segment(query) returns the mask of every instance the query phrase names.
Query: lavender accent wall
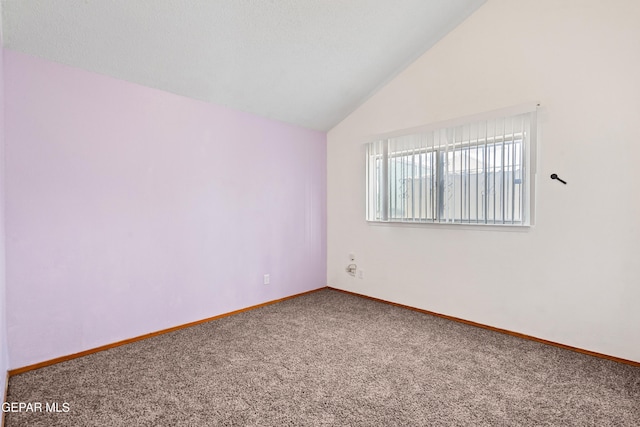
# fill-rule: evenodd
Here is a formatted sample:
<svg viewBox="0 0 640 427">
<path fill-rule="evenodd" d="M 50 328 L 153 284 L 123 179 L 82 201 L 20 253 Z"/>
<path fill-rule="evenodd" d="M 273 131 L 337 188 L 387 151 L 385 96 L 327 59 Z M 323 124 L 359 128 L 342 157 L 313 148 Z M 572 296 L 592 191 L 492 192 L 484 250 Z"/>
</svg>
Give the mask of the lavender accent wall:
<svg viewBox="0 0 640 427">
<path fill-rule="evenodd" d="M 326 286 L 326 134 L 235 111 L 5 50 L 6 144 L 7 315 L 10 367 L 15 368 L 313 289 Z M 270 274 L 270 285 L 263 285 L 264 273 Z"/>
<path fill-rule="evenodd" d="M 4 88 L 4 50 L 2 47 L 2 5 L 0 1 L 0 399 L 4 399 L 4 395 L 6 386 L 6 374 L 9 365 L 8 358 L 6 318 L 6 285 L 5 262 L 5 250 L 4 205 L 5 200 L 4 179 L 5 171 L 4 152 L 5 144 L 4 107 L 5 103 Z"/>
</svg>

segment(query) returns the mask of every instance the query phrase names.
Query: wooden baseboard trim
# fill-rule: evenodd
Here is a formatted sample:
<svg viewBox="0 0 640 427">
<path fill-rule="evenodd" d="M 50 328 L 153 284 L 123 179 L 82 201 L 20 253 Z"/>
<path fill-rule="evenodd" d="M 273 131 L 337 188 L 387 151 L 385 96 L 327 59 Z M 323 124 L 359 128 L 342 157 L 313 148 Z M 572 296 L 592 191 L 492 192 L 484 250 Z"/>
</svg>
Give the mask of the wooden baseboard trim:
<svg viewBox="0 0 640 427">
<path fill-rule="evenodd" d="M 37 369 L 88 355 L 138 341 L 219 319 L 302 296 L 323 290 L 328 289 L 359 297 L 418 312 L 493 331 L 553 346 L 580 353 L 629 365 L 640 368 L 640 362 L 634 361 L 587 350 L 547 340 L 516 332 L 479 323 L 402 304 L 396 303 L 365 295 L 327 286 L 274 300 L 226 313 L 169 328 L 124 340 L 65 356 L 10 370 L 6 374 L 7 378 L 4 393 L 4 401 L 6 401 L 9 377 Z M 4 414 L 3 412 L 0 426 L 4 425 Z"/>
<path fill-rule="evenodd" d="M 127 344 L 186 328 L 244 312 L 281 302 L 326 289 L 327 287 L 320 288 L 285 297 L 226 313 L 184 324 L 154 332 L 131 338 L 72 354 L 14 369 L 9 370 L 6 378 L 48 366 L 67 361 Z"/>
<path fill-rule="evenodd" d="M 328 286 L 328 289 L 391 305 L 446 319 L 465 324 L 497 332 L 513 336 L 524 339 L 541 343 L 580 353 L 629 365 L 636 367 L 640 367 L 640 362 L 630 360 L 604 354 L 567 345 L 547 340 L 524 334 L 475 322 L 447 315 L 392 302 L 369 296 Z"/>
</svg>

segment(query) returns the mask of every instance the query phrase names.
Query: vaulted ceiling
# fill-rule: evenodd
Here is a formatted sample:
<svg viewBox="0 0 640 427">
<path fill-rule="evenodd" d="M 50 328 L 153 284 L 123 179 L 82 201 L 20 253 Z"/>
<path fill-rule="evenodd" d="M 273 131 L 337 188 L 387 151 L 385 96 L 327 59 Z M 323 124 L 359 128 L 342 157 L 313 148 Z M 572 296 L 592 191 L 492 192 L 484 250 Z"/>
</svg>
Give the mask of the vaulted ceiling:
<svg viewBox="0 0 640 427">
<path fill-rule="evenodd" d="M 147 86 L 318 130 L 328 130 L 337 124 L 383 85 L 483 4 L 487 0 L 54 0 L 3 0 L 4 47 Z"/>
</svg>

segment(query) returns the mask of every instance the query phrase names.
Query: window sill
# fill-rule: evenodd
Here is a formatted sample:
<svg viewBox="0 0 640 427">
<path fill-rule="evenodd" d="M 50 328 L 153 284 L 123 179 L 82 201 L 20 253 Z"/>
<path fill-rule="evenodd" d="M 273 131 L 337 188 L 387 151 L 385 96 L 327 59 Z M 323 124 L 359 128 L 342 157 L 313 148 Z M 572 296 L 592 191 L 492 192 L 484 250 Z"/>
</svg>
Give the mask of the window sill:
<svg viewBox="0 0 640 427">
<path fill-rule="evenodd" d="M 528 232 L 535 226 L 531 225 L 495 224 L 469 223 L 443 223 L 421 222 L 383 221 L 378 221 L 366 220 L 367 224 L 372 226 L 381 227 L 389 226 L 394 227 L 427 228 L 442 229 L 453 230 L 451 229 L 460 230 L 487 231 L 516 232 Z"/>
</svg>

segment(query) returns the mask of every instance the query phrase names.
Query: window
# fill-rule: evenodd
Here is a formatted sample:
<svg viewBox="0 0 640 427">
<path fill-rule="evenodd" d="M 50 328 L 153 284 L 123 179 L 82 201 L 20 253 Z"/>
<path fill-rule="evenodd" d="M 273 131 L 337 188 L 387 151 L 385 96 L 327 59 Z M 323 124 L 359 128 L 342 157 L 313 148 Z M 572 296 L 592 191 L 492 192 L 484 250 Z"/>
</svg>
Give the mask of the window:
<svg viewBox="0 0 640 427">
<path fill-rule="evenodd" d="M 367 221 L 434 223 L 512 225 L 525 226 L 530 224 L 531 164 L 530 154 L 533 143 L 535 113 L 529 112 L 523 114 L 478 121 L 390 138 L 385 138 L 367 144 Z"/>
</svg>

